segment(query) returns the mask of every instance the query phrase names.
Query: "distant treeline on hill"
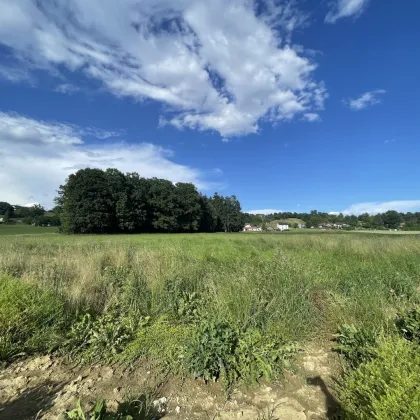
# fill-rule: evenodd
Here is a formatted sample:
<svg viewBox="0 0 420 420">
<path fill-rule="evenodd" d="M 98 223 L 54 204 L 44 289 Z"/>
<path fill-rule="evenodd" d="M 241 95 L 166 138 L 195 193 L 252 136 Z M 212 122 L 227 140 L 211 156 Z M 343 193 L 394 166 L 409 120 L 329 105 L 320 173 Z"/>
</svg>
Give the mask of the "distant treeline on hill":
<svg viewBox="0 0 420 420">
<path fill-rule="evenodd" d="M 235 196 L 226 197 L 216 194 L 210 198 L 200 193 L 192 183 L 173 183 L 167 180 L 154 178 L 150 179 L 142 178 L 136 173 L 124 174 L 115 169 L 83 169 L 71 175 L 59 189 L 55 207 L 47 212 L 41 205 L 27 207 L 0 202 L 0 223 L 16 223 L 17 221 L 38 226 L 61 226 L 62 231 L 68 233 L 96 233 L 189 232 L 239 232 L 246 223 L 266 228 L 271 222 L 289 220 L 295 220 L 297 225 L 303 222 L 307 228 L 343 223 L 347 229 L 389 229 L 420 230 L 420 212 L 400 213 L 392 210 L 374 215 L 366 213 L 358 215 L 329 214 L 314 210 L 309 213 L 283 212 L 264 215 L 242 213 L 240 203 Z"/>
<path fill-rule="evenodd" d="M 400 228 L 406 230 L 420 230 L 420 212 L 412 213 L 402 213 L 392 210 L 374 215 L 364 213 L 357 216 L 355 215 L 332 214 L 320 212 L 314 210 L 309 213 L 284 212 L 267 215 L 257 215 L 244 213 L 244 222 L 256 225 L 260 225 L 278 220 L 297 219 L 304 221 L 307 228 L 316 227 L 323 225 L 330 224 L 343 223 L 351 229 L 359 228 L 364 229 L 396 229 Z"/>
<path fill-rule="evenodd" d="M 150 179 L 142 178 L 136 173 L 124 174 L 115 169 L 83 169 L 69 176 L 64 185 L 60 186 L 56 201 L 60 215 L 62 231 L 66 233 L 130 233 L 153 232 L 233 232 L 241 230 L 243 225 L 241 206 L 235 196 L 225 197 L 215 194 L 212 198 L 199 193 L 192 183 L 173 183 L 167 180 L 154 178 Z"/>
</svg>

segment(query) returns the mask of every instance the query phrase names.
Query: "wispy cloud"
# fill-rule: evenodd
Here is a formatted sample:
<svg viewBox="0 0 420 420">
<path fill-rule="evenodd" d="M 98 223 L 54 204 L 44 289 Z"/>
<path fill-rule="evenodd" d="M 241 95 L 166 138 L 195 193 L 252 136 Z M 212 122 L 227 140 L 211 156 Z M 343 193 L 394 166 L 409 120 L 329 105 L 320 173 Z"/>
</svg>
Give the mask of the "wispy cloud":
<svg viewBox="0 0 420 420">
<path fill-rule="evenodd" d="M 367 6 L 370 0 L 334 0 L 331 4 L 331 9 L 326 16 L 325 21 L 327 23 L 336 23 L 336 21 L 343 18 L 347 18 L 351 17 L 356 18 L 360 16 L 363 12 Z"/>
<path fill-rule="evenodd" d="M 173 151 L 148 143 L 127 144 L 120 139 L 112 139 L 117 133 L 89 127 L 84 128 L 62 123 L 36 120 L 16 114 L 0 113 L 0 153 L 2 160 L 0 167 L 0 180 L 2 199 L 15 204 L 22 204 L 28 202 L 28 197 L 32 196 L 32 200 L 51 207 L 56 190 L 69 174 L 79 169 L 90 167 L 102 168 L 115 167 L 124 172 L 136 172 L 145 177 L 156 177 L 168 179 L 174 182 L 192 182 L 202 189 L 213 186 L 203 180 L 201 173 L 196 169 L 173 162 Z M 86 136 L 109 140 L 98 144 L 86 144 L 85 140 Z"/>
<path fill-rule="evenodd" d="M 247 213 L 257 215 L 267 215 L 282 212 L 282 210 L 274 209 L 262 209 L 260 210 L 251 210 L 247 211 Z"/>
<path fill-rule="evenodd" d="M 81 74 L 101 82 L 106 89 L 119 97 L 129 96 L 139 100 L 150 99 L 165 104 L 163 120 L 176 127 L 200 130 L 215 130 L 225 138 L 259 132 L 261 122 L 275 124 L 321 110 L 327 93 L 323 83 L 314 79 L 313 73 L 317 66 L 313 59 L 291 43 L 292 31 L 305 25 L 305 14 L 296 9 L 294 0 L 266 0 L 262 3 L 251 0 L 180 0 L 175 2 L 168 0 L 127 0 L 123 1 L 83 0 L 45 0 L 41 2 L 1 0 L 0 41 L 12 51 L 16 60 L 24 67 L 39 69 L 65 78 L 63 69 Z"/>
<path fill-rule="evenodd" d="M 380 95 L 386 94 L 386 91 L 382 89 L 378 89 L 373 91 L 367 92 L 363 94 L 359 97 L 354 99 L 343 100 L 343 103 L 351 109 L 357 111 L 359 111 L 371 106 L 381 103 Z"/>
<path fill-rule="evenodd" d="M 31 84 L 29 85 L 34 85 L 34 79 L 30 73 L 27 69 L 21 68 L 15 65 L 11 66 L 7 66 L 3 64 L 0 64 L 0 79 L 7 80 L 8 82 L 15 83 L 25 82 Z M 1 39 L 0 42 L 1 45 Z"/>
<path fill-rule="evenodd" d="M 223 170 L 219 168 L 214 168 L 213 170 L 214 174 L 218 175 L 219 176 L 223 175 Z"/>
<path fill-rule="evenodd" d="M 358 215 L 364 213 L 374 214 L 383 213 L 389 210 L 395 210 L 401 212 L 420 211 L 420 200 L 405 200 L 401 201 L 377 202 L 371 202 L 354 204 L 350 206 L 346 209 L 341 212 L 342 213 L 345 215 Z M 330 214 L 339 214 L 340 212 L 330 212 Z"/>
<path fill-rule="evenodd" d="M 79 91 L 80 89 L 80 88 L 72 84 L 66 83 L 65 84 L 61 84 L 56 87 L 55 90 L 56 92 L 70 95 Z"/>
</svg>

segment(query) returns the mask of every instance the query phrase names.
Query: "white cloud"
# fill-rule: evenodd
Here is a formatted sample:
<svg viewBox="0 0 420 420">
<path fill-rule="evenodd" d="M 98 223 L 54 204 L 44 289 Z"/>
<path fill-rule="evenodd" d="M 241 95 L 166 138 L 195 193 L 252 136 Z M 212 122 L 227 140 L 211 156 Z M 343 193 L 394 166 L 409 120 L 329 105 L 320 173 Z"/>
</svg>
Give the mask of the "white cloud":
<svg viewBox="0 0 420 420">
<path fill-rule="evenodd" d="M 303 115 L 303 119 L 309 122 L 311 122 L 320 121 L 321 119 L 319 115 L 320 114 L 312 113 L 306 113 Z"/>
<path fill-rule="evenodd" d="M 7 66 L 4 64 L 0 64 L 0 78 L 12 83 L 26 82 L 32 85 L 34 84 L 34 80 L 30 73 L 25 69 L 15 66 Z M 1 39 L 0 42 L 1 45 Z"/>
<path fill-rule="evenodd" d="M 354 17 L 355 18 L 359 17 L 363 12 L 367 6 L 370 0 L 334 0 L 332 3 L 332 7 L 325 19 L 325 23 L 336 23 L 336 21 L 342 18 Z"/>
<path fill-rule="evenodd" d="M 56 92 L 66 94 L 72 95 L 71 94 L 75 93 L 80 90 L 78 87 L 68 83 L 64 83 L 66 84 L 61 84 L 56 87 L 55 90 Z"/>
<path fill-rule="evenodd" d="M 362 110 L 370 106 L 376 105 L 381 103 L 379 96 L 386 93 L 386 91 L 382 89 L 378 89 L 373 91 L 367 92 L 363 94 L 359 97 L 355 99 L 350 99 L 342 101 L 346 105 L 351 109 L 357 111 Z"/>
<path fill-rule="evenodd" d="M 91 128 L 82 128 L 72 125 L 54 122 L 38 121 L 15 114 L 0 113 L 0 154 L 2 158 L 0 169 L 1 200 L 16 204 L 31 202 L 38 202 L 48 207 L 52 205 L 56 190 L 69 174 L 86 167 L 102 168 L 115 167 L 124 172 L 138 172 L 141 176 L 165 178 L 175 182 L 192 182 L 200 188 L 205 188 L 211 185 L 204 182 L 198 170 L 174 162 L 172 151 L 147 143 L 127 144 L 120 140 L 109 140 L 117 133 Z M 108 142 L 101 144 L 86 144 L 85 136 L 95 137 L 100 139 L 109 138 Z"/>
<path fill-rule="evenodd" d="M 251 210 L 246 212 L 250 214 L 258 215 L 262 214 L 263 215 L 267 215 L 282 212 L 282 210 L 272 209 L 264 209 L 260 210 Z"/>
<path fill-rule="evenodd" d="M 404 201 L 377 202 L 371 202 L 354 204 L 348 207 L 348 208 L 341 212 L 345 215 L 349 215 L 353 214 L 356 215 L 364 213 L 375 214 L 379 213 L 383 213 L 389 210 L 395 210 L 401 212 L 420 211 L 420 200 L 408 200 Z M 340 212 L 332 212 L 329 214 L 337 214 Z"/>
<path fill-rule="evenodd" d="M 295 8 L 293 0 L 232 0 L 228 2 L 221 0 L 94 0 L 45 0 L 41 2 L 0 0 L 0 42 L 7 46 L 22 65 L 44 70 L 56 75 L 63 69 L 80 72 L 103 83 L 104 87 L 117 96 L 128 96 L 139 100 L 152 99 L 165 105 L 165 120 L 176 127 L 187 127 L 199 130 L 215 130 L 225 137 L 258 132 L 261 120 L 273 124 L 322 109 L 327 94 L 323 84 L 314 80 L 312 75 L 317 65 L 301 49 L 291 46 L 292 31 L 305 25 L 306 16 Z"/>
</svg>

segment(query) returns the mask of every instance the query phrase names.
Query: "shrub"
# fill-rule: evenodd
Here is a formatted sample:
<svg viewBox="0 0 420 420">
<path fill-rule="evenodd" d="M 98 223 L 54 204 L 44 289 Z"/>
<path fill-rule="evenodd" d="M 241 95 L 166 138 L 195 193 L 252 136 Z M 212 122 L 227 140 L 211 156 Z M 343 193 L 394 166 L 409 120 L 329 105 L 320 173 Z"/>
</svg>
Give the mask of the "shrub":
<svg viewBox="0 0 420 420">
<path fill-rule="evenodd" d="M 340 399 L 346 419 L 355 420 L 369 420 L 373 419 L 382 420 L 413 420 L 419 418 L 420 408 L 420 389 L 418 385 L 420 374 L 420 350 L 418 345 L 399 338 L 386 340 L 379 346 L 376 358 L 362 364 L 356 369 L 351 371 L 345 376 L 340 388 Z"/>
<path fill-rule="evenodd" d="M 413 341 L 413 340 L 420 341 L 420 307 L 416 307 L 405 312 L 398 314 L 396 320 L 396 326 L 398 331 L 402 336 L 408 340 Z"/>
<path fill-rule="evenodd" d="M 58 345 L 62 337 L 62 331 L 65 321 L 63 304 L 59 298 L 50 291 L 41 291 L 38 287 L 10 278 L 0 278 L 0 360 L 6 360 L 18 353 L 28 353 L 46 350 Z"/>
<path fill-rule="evenodd" d="M 378 339 L 378 333 L 372 329 L 362 328 L 358 329 L 353 325 L 343 325 L 336 336 L 336 340 L 337 344 L 332 349 L 343 355 L 348 363 L 353 368 L 357 367 L 360 363 L 370 360 L 376 357 L 377 353 Z"/>
</svg>

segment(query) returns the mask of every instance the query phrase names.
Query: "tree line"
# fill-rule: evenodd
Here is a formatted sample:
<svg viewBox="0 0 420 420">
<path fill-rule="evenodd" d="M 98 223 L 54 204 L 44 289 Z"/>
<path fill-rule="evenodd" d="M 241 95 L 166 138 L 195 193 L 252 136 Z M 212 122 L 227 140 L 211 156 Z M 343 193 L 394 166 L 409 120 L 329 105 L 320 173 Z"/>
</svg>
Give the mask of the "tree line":
<svg viewBox="0 0 420 420">
<path fill-rule="evenodd" d="M 173 183 L 167 180 L 154 178 L 150 179 L 140 177 L 137 173 L 123 173 L 115 169 L 82 169 L 68 177 L 64 185 L 59 186 L 56 211 L 60 214 L 61 230 L 66 233 L 98 233 L 187 232 L 236 232 L 242 229 L 243 221 L 240 202 L 235 196 L 225 197 L 218 194 L 208 197 L 198 192 L 192 183 Z"/>
<path fill-rule="evenodd" d="M 309 213 L 285 212 L 274 213 L 269 215 L 262 215 L 244 214 L 244 222 L 259 225 L 277 220 L 282 220 L 294 218 L 302 220 L 305 222 L 307 228 L 316 227 L 327 224 L 342 223 L 346 224 L 349 228 L 376 229 L 394 229 L 401 228 L 404 230 L 420 230 L 420 212 L 414 212 L 402 213 L 392 210 L 386 212 L 373 215 L 366 213 L 355 215 L 331 214 L 314 210 Z"/>
</svg>

